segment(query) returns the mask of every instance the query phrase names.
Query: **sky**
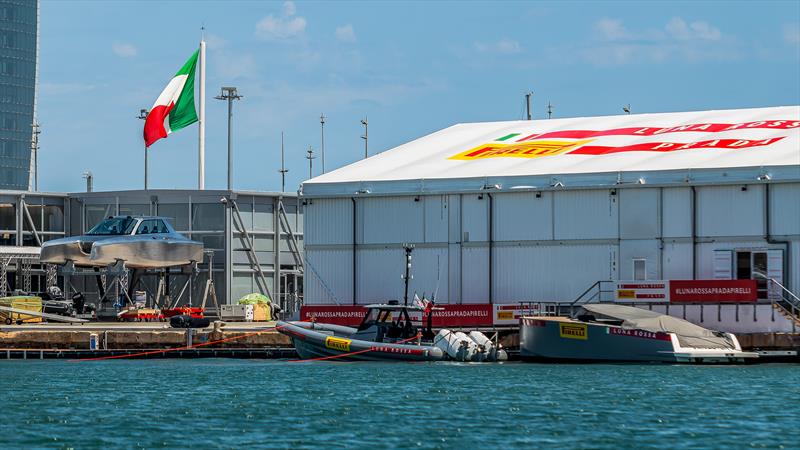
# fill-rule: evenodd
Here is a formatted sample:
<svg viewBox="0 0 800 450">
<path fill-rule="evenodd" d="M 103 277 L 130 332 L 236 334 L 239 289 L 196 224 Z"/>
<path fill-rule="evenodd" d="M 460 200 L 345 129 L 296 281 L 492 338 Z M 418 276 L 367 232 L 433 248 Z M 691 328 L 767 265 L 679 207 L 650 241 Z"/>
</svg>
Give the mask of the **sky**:
<svg viewBox="0 0 800 450">
<path fill-rule="evenodd" d="M 227 104 L 213 98 L 222 86 L 235 86 L 243 98 L 233 104 L 233 183 L 236 190 L 281 191 L 281 132 L 285 135 L 286 191 L 296 191 L 309 174 L 307 150 L 320 151 L 320 113 L 325 115 L 325 170 L 329 171 L 364 158 L 361 118 L 369 118 L 369 154 L 381 152 L 456 123 L 523 119 L 525 92 L 532 91 L 533 119 L 545 119 L 548 102 L 555 118 L 623 114 L 622 107 L 629 104 L 633 113 L 663 112 L 800 105 L 800 1 L 726 2 L 535 2 L 311 1 L 283 2 L 192 1 L 156 2 L 40 0 L 39 81 L 37 117 L 41 124 L 39 189 L 46 192 L 83 191 L 82 172 L 92 171 L 95 191 L 143 188 L 143 121 L 136 118 L 141 108 L 150 108 L 166 84 L 198 46 L 203 27 L 207 44 L 206 189 L 225 189 L 227 177 Z M 150 188 L 194 189 L 197 185 L 197 125 L 191 125 L 150 146 Z M 313 175 L 321 173 L 320 158 L 313 160 Z"/>
</svg>

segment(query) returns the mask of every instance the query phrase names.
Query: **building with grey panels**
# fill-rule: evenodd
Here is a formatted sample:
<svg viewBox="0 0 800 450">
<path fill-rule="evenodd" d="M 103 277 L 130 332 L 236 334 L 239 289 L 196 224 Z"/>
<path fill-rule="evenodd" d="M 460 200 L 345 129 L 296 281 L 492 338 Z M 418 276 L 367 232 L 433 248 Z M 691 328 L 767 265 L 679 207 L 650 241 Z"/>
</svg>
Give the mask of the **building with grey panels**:
<svg viewBox="0 0 800 450">
<path fill-rule="evenodd" d="M 546 120 L 459 124 L 302 183 L 307 267 L 305 304 L 365 304 L 402 297 L 403 245 L 414 244 L 411 290 L 429 295 L 437 291 L 439 302 L 453 304 L 515 303 L 529 301 L 572 301 L 600 280 L 775 279 L 797 293 L 800 287 L 800 107 Z M 759 296 L 766 295 L 761 280 Z"/>
<path fill-rule="evenodd" d="M 234 303 L 242 296 L 255 292 L 268 294 L 288 310 L 296 309 L 303 296 L 302 233 L 302 219 L 296 195 L 267 192 L 212 190 L 134 190 L 136 191 L 87 192 L 66 194 L 13 191 L 0 191 L 0 247 L 9 253 L 16 247 L 33 248 L 50 239 L 83 234 L 106 217 L 116 215 L 157 215 L 166 217 L 177 231 L 204 244 L 213 254 L 213 274 L 220 304 Z M 82 291 L 92 303 L 98 296 L 98 287 L 94 277 L 64 275 L 59 272 L 58 284 L 69 292 Z M 208 273 L 208 258 L 199 265 L 200 273 L 191 281 L 191 288 L 186 295 L 195 305 L 200 300 Z M 45 268 L 33 263 L 30 291 L 41 292 L 45 287 Z M 18 266 L 12 265 L 9 270 L 7 291 L 24 288 Z M 176 297 L 186 277 L 174 268 L 174 281 L 170 286 L 171 297 Z M 144 278 L 146 288 L 152 295 L 156 283 L 155 272 Z M 285 213 L 278 213 L 281 204 Z"/>
</svg>

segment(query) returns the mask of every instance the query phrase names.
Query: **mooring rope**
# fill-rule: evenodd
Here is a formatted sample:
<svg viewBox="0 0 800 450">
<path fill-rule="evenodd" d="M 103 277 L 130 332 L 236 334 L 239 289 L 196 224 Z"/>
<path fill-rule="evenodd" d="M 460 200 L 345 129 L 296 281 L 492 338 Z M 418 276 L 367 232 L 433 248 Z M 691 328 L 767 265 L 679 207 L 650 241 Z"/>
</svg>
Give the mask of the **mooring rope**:
<svg viewBox="0 0 800 450">
<path fill-rule="evenodd" d="M 133 358 L 135 357 L 146 356 L 184 350 L 190 350 L 199 347 L 203 347 L 221 343 L 227 342 L 261 334 L 267 332 L 277 330 L 285 326 L 280 326 L 257 331 L 218 340 L 186 346 L 142 352 L 129 354 L 117 355 L 89 358 L 84 358 L 69 360 L 71 362 L 96 361 L 115 359 Z"/>
<path fill-rule="evenodd" d="M 279 326 L 222 339 L 186 346 L 164 349 L 118 355 L 113 355 L 89 358 L 82 358 L 69 360 L 69 362 L 81 362 L 131 358 L 161 354 L 178 351 L 189 350 L 200 347 L 203 347 L 236 340 L 265 333 L 265 332 L 276 331 L 292 324 L 288 323 L 285 325 Z M 286 362 L 307 362 L 329 360 L 347 357 L 370 352 L 375 350 L 370 348 L 346 353 L 314 358 L 289 360 Z M 412 337 L 393 343 L 396 344 L 402 344 L 419 338 L 422 335 L 418 334 Z"/>
</svg>

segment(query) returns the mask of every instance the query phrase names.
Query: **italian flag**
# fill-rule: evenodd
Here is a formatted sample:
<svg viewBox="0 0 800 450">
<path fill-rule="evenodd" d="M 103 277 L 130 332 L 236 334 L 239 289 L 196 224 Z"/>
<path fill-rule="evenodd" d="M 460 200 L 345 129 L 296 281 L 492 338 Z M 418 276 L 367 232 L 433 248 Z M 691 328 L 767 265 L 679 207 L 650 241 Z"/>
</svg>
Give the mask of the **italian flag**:
<svg viewBox="0 0 800 450">
<path fill-rule="evenodd" d="M 194 99 L 194 90 L 195 70 L 199 52 L 199 48 L 186 62 L 171 80 L 155 102 L 146 118 L 143 133 L 146 147 L 150 146 L 159 139 L 166 138 L 169 133 L 176 131 L 198 121 Z"/>
</svg>

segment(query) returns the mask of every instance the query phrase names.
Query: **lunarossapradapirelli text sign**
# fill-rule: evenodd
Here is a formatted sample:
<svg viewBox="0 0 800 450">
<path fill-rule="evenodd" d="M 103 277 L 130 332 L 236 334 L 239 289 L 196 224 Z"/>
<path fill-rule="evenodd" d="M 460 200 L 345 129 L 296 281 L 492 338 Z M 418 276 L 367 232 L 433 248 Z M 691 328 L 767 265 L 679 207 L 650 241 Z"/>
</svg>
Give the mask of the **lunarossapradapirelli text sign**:
<svg viewBox="0 0 800 450">
<path fill-rule="evenodd" d="M 670 303 L 745 303 L 756 302 L 758 297 L 756 280 L 669 280 L 670 292 Z"/>
<path fill-rule="evenodd" d="M 615 292 L 615 302 L 624 303 L 748 303 L 757 301 L 758 296 L 756 282 L 755 280 L 649 280 L 645 281 L 617 281 Z"/>
</svg>

